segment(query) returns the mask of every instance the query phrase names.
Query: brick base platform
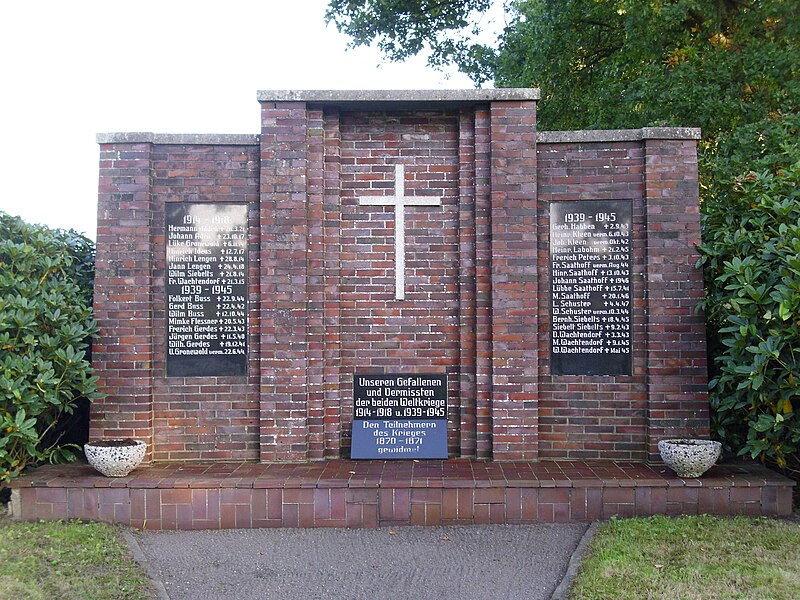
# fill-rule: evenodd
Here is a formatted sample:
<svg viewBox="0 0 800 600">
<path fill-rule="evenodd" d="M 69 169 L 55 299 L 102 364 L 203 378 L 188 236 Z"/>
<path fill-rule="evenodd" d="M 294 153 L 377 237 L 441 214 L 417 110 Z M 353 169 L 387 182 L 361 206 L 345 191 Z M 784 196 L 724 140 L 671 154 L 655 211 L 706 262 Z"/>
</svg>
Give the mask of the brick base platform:
<svg viewBox="0 0 800 600">
<path fill-rule="evenodd" d="M 406 525 L 523 524 L 590 521 L 615 516 L 631 516 L 695 514 L 784 516 L 791 514 L 793 482 L 757 464 L 737 463 L 717 465 L 700 479 L 678 479 L 665 467 L 606 461 L 578 462 L 487 462 L 463 460 L 403 462 L 337 460 L 310 464 L 273 464 L 231 463 L 204 465 L 193 463 L 157 464 L 139 468 L 126 478 L 104 478 L 86 464 L 41 467 L 12 484 L 12 515 L 21 520 L 72 518 L 116 523 L 137 528 L 173 530 L 278 527 L 370 527 Z"/>
</svg>

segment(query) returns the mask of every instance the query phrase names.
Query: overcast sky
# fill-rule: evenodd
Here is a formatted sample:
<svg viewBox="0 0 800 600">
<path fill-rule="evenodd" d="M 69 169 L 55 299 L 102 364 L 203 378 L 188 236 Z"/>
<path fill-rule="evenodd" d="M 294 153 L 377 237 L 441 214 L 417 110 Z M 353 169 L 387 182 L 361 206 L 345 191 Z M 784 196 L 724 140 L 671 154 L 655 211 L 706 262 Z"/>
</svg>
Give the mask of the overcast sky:
<svg viewBox="0 0 800 600">
<path fill-rule="evenodd" d="M 421 57 L 402 64 L 381 64 L 379 52 L 369 49 L 346 50 L 348 39 L 323 22 L 327 0 L 240 0 L 231 2 L 195 0 L 80 1 L 76 2 L 20 0 L 4 2 L 0 8 L 0 54 L 3 58 L 0 101 L 0 175 L 0 209 L 35 223 L 80 231 L 95 239 L 98 147 L 94 138 L 98 132 L 145 131 L 161 133 L 259 133 L 258 89 L 420 89 L 471 88 L 472 83 L 457 72 L 450 77 L 427 67 Z"/>
</svg>

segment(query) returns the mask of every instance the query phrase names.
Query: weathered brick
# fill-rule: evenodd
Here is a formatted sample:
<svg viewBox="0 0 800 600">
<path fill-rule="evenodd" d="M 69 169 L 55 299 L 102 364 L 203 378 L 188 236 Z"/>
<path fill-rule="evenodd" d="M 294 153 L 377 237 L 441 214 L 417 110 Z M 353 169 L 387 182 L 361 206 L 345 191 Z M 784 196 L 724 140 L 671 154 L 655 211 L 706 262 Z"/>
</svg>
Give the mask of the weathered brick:
<svg viewBox="0 0 800 600">
<path fill-rule="evenodd" d="M 150 457 L 160 460 L 229 460 L 302 461 L 347 456 L 350 447 L 354 371 L 448 373 L 448 449 L 451 456 L 520 460 L 540 458 L 638 460 L 653 459 L 656 440 L 667 435 L 706 435 L 704 324 L 693 312 L 703 282 L 694 267 L 693 245 L 699 240 L 696 153 L 693 139 L 537 143 L 535 102 L 502 101 L 456 107 L 388 105 L 372 108 L 293 102 L 262 102 L 261 144 L 115 142 L 101 145 L 96 304 L 101 336 L 94 348 L 95 367 L 107 398 L 93 404 L 92 436 L 138 436 L 150 442 Z M 549 204 L 553 202 L 629 198 L 633 206 L 633 375 L 616 377 L 552 376 L 549 363 Z M 165 378 L 165 205 L 174 202 L 242 202 L 249 205 L 249 373 L 248 377 Z M 359 205 L 360 196 L 384 197 L 394 192 L 394 168 L 403 163 L 407 195 L 441 198 L 440 206 L 413 206 L 406 211 L 406 301 L 394 300 L 394 208 Z M 422 520 L 453 518 L 450 504 L 446 515 L 422 515 Z M 298 514 L 291 519 L 306 522 L 310 516 Z"/>
</svg>

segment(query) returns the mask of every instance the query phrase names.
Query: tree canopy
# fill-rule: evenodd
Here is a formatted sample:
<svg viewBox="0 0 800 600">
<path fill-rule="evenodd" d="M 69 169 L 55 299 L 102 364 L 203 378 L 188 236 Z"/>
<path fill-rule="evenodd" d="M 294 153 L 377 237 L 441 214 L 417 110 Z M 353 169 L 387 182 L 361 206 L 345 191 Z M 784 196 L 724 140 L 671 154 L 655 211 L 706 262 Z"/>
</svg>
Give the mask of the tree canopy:
<svg viewBox="0 0 800 600">
<path fill-rule="evenodd" d="M 376 44 L 387 58 L 394 61 L 401 61 L 424 50 L 429 50 L 429 62 L 436 66 L 454 63 L 477 80 L 486 80 L 473 75 L 483 70 L 493 51 L 472 41 L 481 29 L 481 16 L 492 6 L 492 0 L 330 0 L 325 20 L 334 23 L 339 30 L 352 38 L 352 46 Z"/>
<path fill-rule="evenodd" d="M 492 3 L 487 0 L 331 0 L 326 18 L 351 37 L 353 45 L 376 44 L 390 60 L 402 60 L 427 48 L 432 65 L 455 64 L 479 85 L 493 79 L 498 87 L 540 87 L 543 93 L 539 116 L 542 128 L 559 129 L 634 127 L 660 125 L 701 126 L 708 138 L 742 124 L 795 112 L 800 108 L 800 50 L 798 43 L 800 0 L 656 0 L 633 2 L 629 0 L 513 0 L 505 4 L 507 25 L 494 46 L 475 42 L 482 16 Z"/>
</svg>

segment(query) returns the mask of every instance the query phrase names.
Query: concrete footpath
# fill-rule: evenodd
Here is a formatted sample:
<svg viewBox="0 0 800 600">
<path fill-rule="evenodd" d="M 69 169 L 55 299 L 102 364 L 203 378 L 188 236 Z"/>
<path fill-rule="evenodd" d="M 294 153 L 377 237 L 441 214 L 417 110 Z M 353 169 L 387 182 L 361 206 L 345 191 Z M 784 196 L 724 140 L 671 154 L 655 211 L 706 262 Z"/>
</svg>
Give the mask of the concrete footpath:
<svg viewBox="0 0 800 600">
<path fill-rule="evenodd" d="M 407 527 L 370 529 L 272 529 L 162 532 L 133 532 L 126 535 L 138 561 L 146 567 L 161 600 L 335 599 L 340 600 L 425 599 L 448 600 L 530 600 L 564 598 L 594 528 L 583 524 L 526 526 Z"/>
</svg>

